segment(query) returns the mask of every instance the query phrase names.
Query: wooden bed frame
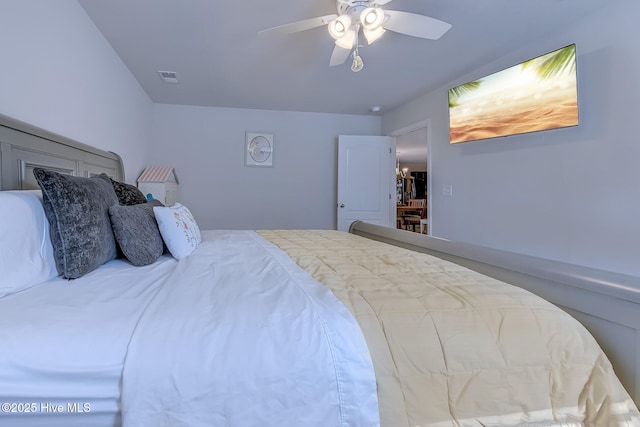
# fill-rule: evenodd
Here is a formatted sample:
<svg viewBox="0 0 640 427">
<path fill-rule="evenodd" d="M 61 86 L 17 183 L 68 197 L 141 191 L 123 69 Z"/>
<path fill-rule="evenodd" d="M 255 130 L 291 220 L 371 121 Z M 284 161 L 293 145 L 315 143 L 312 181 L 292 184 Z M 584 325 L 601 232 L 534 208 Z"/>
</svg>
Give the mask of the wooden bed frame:
<svg viewBox="0 0 640 427">
<path fill-rule="evenodd" d="M 350 226 L 350 232 L 354 234 L 443 258 L 535 293 L 568 311 L 586 326 L 596 338 L 611 360 L 620 379 L 636 403 L 640 406 L 640 287 L 638 278 L 507 252 L 462 243 L 356 221 Z M 103 173 L 124 182 L 124 172 L 122 160 L 117 154 L 97 149 L 0 114 L 0 190 L 23 190 L 39 188 L 32 174 L 33 168 L 39 166 L 78 176 L 90 176 Z"/>
<path fill-rule="evenodd" d="M 0 114 L 0 190 L 21 190 L 40 189 L 32 173 L 34 167 L 42 167 L 71 175 L 88 177 L 102 173 L 120 181 L 124 181 L 124 172 L 122 160 L 117 154 L 100 150 Z"/>
</svg>

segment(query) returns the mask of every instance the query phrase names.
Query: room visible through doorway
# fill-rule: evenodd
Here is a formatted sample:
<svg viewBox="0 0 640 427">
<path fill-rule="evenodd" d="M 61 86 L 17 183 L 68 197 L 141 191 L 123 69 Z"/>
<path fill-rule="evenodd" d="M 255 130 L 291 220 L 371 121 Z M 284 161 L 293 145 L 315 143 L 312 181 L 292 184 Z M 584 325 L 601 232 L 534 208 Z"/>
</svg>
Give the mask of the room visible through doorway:
<svg viewBox="0 0 640 427">
<path fill-rule="evenodd" d="M 429 225 L 429 214 L 430 200 L 429 195 L 428 128 L 425 123 L 399 131 L 393 135 L 396 139 L 396 189 L 397 215 L 396 227 L 426 234 L 430 234 Z M 416 205 L 425 206 L 415 210 L 411 210 L 409 205 Z"/>
</svg>

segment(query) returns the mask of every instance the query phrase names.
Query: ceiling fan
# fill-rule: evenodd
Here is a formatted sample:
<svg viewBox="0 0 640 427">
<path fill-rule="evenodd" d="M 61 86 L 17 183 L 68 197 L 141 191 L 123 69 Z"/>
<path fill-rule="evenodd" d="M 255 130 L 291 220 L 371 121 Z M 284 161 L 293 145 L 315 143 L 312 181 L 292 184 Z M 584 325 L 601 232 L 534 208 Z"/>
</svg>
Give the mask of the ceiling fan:
<svg viewBox="0 0 640 427">
<path fill-rule="evenodd" d="M 351 55 L 352 59 L 352 71 L 357 72 L 363 68 L 363 63 L 359 53 L 359 37 L 361 29 L 368 44 L 371 44 L 388 30 L 398 33 L 426 39 L 437 40 L 451 28 L 451 24 L 427 16 L 401 11 L 383 9 L 379 7 L 386 4 L 392 0 L 336 0 L 337 13 L 298 21 L 259 31 L 259 35 L 284 34 L 290 34 L 307 30 L 326 25 L 330 34 L 336 42 L 330 61 L 330 66 L 342 65 Z"/>
</svg>

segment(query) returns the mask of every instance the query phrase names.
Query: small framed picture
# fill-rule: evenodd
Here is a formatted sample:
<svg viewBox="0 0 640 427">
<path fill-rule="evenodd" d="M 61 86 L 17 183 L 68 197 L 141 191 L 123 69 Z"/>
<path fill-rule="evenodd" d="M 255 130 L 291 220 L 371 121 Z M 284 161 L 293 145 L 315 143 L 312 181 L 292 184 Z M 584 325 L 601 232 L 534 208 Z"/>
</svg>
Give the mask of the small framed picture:
<svg viewBox="0 0 640 427">
<path fill-rule="evenodd" d="M 274 134 L 261 132 L 251 132 L 247 131 L 245 141 L 245 166 L 268 167 L 273 167 L 274 138 Z"/>
</svg>

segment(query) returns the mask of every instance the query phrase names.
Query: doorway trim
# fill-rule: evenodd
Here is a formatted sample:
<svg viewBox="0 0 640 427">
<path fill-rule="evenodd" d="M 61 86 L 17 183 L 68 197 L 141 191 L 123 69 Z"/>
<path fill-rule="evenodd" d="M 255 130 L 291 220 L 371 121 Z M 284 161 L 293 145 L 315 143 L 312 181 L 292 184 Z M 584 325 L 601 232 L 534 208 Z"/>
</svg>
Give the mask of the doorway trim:
<svg viewBox="0 0 640 427">
<path fill-rule="evenodd" d="M 427 193 L 427 208 L 429 223 L 427 228 L 428 230 L 428 235 L 432 235 L 433 227 L 432 202 L 433 193 L 432 188 L 432 184 L 433 180 L 431 175 L 433 170 L 432 165 L 431 145 L 432 137 L 431 132 L 432 128 L 431 119 L 430 118 L 393 130 L 387 134 L 387 136 L 396 137 L 404 135 L 422 128 L 426 128 L 427 140 L 426 142 L 427 146 Z M 394 162 L 396 161 L 394 152 Z"/>
</svg>

